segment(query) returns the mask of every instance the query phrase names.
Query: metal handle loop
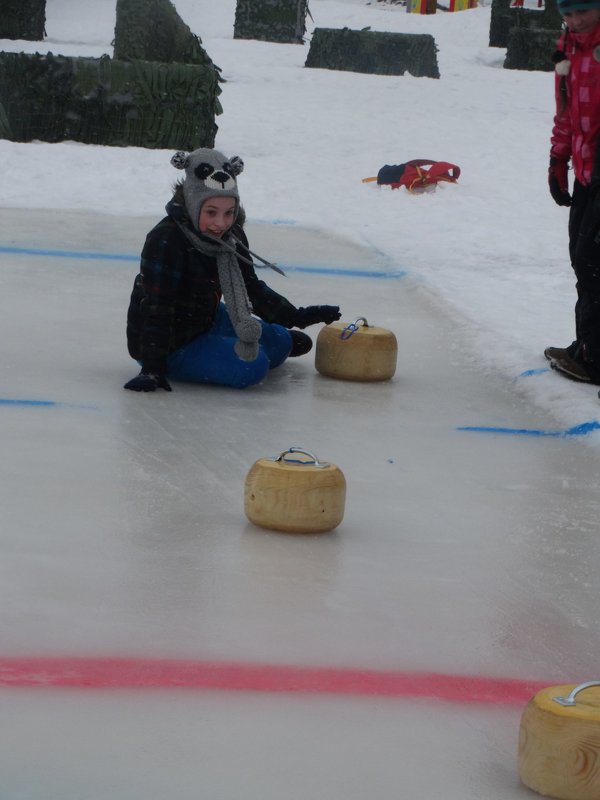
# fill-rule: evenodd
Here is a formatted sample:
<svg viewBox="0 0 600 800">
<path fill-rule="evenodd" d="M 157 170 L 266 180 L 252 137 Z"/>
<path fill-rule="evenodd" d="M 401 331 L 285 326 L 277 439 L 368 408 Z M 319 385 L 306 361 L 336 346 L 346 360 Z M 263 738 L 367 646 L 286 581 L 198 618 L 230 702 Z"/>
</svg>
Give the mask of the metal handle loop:
<svg viewBox="0 0 600 800">
<path fill-rule="evenodd" d="M 359 328 L 358 323 L 363 322 L 365 327 L 369 327 L 368 320 L 364 317 L 360 317 L 355 320 L 344 327 L 340 334 L 340 338 L 345 340 L 350 338 Z"/>
<path fill-rule="evenodd" d="M 279 456 L 275 456 L 270 459 L 277 462 L 282 461 L 290 461 L 302 465 L 310 465 L 319 468 L 325 468 L 329 466 L 329 462 L 320 462 L 316 455 L 300 447 L 293 446 L 282 452 Z M 299 453 L 308 456 L 312 459 L 312 462 L 305 461 L 298 459 L 286 459 L 285 456 L 291 453 Z"/>
<path fill-rule="evenodd" d="M 567 697 L 553 697 L 552 700 L 562 706 L 571 707 L 576 705 L 575 700 L 576 695 L 581 691 L 592 686 L 600 686 L 600 681 L 588 681 L 575 687 Z"/>
</svg>

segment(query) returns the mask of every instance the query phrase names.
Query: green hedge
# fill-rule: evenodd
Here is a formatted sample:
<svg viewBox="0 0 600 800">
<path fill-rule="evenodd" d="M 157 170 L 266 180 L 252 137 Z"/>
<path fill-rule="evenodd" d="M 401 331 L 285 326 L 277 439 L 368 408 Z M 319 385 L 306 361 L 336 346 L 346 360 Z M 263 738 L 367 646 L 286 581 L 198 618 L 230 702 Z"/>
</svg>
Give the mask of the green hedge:
<svg viewBox="0 0 600 800">
<path fill-rule="evenodd" d="M 528 70 L 553 71 L 555 66 L 552 60 L 552 56 L 556 49 L 557 31 L 537 30 L 532 31 L 521 28 L 512 28 L 509 34 L 506 57 L 504 63 L 504 68 L 509 69 Z"/>
<path fill-rule="evenodd" d="M 510 0 L 492 0 L 489 40 L 489 46 L 507 48 L 511 28 L 522 28 L 528 30 L 537 30 L 556 31 L 556 39 L 561 31 L 562 19 L 555 0 L 546 0 L 545 8 L 538 10 L 523 8 L 510 8 Z"/>
<path fill-rule="evenodd" d="M 306 29 L 306 17 L 308 10 L 308 0 L 237 0 L 234 28 L 234 38 L 241 39 L 251 39 L 282 43 L 303 43 Z"/>
<path fill-rule="evenodd" d="M 36 41 L 42 40 L 45 34 L 46 0 L 0 0 L 0 39 L 9 39 L 16 40 L 20 39 Z"/>
<path fill-rule="evenodd" d="M 217 78 L 213 68 L 205 66 L 138 61 L 128 62 L 111 59 L 107 56 L 97 59 L 21 53 L 0 53 L 0 136 L 14 141 L 41 140 L 51 142 L 70 140 L 103 145 L 192 150 L 198 147 L 213 147 L 216 132 L 215 115 L 219 111 Z"/>
<path fill-rule="evenodd" d="M 306 67 L 351 71 L 362 73 L 388 75 L 403 75 L 407 72 L 416 77 L 440 78 L 437 60 L 437 49 L 434 38 L 428 34 L 412 34 L 342 29 L 318 28 L 314 30 L 308 56 L 305 63 Z"/>
<path fill-rule="evenodd" d="M 201 45 L 201 41 L 182 20 L 170 0 L 117 0 L 114 48 L 114 58 L 121 60 L 139 60 L 169 63 L 177 62 L 202 65 L 213 65 L 211 60 Z"/>
</svg>

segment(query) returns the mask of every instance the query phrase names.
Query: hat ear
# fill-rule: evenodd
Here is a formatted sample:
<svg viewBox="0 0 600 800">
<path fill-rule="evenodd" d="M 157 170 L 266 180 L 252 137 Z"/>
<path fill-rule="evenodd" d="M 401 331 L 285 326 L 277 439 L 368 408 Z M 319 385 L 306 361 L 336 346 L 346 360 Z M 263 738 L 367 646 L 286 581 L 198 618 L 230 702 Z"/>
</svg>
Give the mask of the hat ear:
<svg viewBox="0 0 600 800">
<path fill-rule="evenodd" d="M 182 151 L 178 151 L 170 158 L 170 163 L 177 169 L 185 170 L 189 163 L 189 155 Z"/>
<path fill-rule="evenodd" d="M 228 160 L 231 166 L 233 174 L 236 176 L 242 173 L 244 169 L 244 163 L 240 156 L 234 156 Z"/>
</svg>

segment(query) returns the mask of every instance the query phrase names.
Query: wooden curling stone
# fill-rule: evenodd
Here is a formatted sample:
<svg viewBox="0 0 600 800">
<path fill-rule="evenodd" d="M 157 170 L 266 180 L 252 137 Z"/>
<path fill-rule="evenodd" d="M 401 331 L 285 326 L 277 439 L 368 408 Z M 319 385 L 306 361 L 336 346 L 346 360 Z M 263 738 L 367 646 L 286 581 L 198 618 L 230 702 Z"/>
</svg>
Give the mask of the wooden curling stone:
<svg viewBox="0 0 600 800">
<path fill-rule="evenodd" d="M 562 685 L 545 688 L 536 694 L 525 708 L 520 722 L 518 762 L 519 776 L 524 784 L 542 795 L 565 800 L 598 800 L 600 796 L 600 681 L 591 681 L 575 687 L 571 685 Z"/>
<path fill-rule="evenodd" d="M 393 332 L 383 328 L 368 325 L 367 320 L 362 317 L 351 323 L 336 322 L 323 327 L 317 337 L 315 360 L 315 368 L 322 375 L 343 380 L 358 381 L 382 381 L 391 378 L 395 374 L 397 358 L 397 341 Z"/>
<path fill-rule="evenodd" d="M 247 518 L 253 523 L 264 528 L 290 533 L 319 533 L 332 530 L 343 520 L 346 485 L 343 473 L 336 465 L 319 461 L 314 455 L 300 448 L 292 447 L 277 457 L 260 459 L 253 464 L 245 478 L 244 507 Z"/>
</svg>

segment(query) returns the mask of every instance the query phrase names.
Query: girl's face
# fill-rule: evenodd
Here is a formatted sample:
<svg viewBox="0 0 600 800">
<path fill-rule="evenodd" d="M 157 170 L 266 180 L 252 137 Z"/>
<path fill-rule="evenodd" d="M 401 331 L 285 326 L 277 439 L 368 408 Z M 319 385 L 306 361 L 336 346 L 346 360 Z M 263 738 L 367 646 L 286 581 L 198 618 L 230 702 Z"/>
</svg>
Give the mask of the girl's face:
<svg viewBox="0 0 600 800">
<path fill-rule="evenodd" d="M 592 31 L 600 22 L 600 8 L 592 8 L 585 10 L 567 12 L 562 15 L 569 30 L 574 33 L 587 33 Z"/>
<path fill-rule="evenodd" d="M 199 214 L 198 227 L 201 233 L 206 234 L 215 238 L 221 238 L 232 226 L 235 220 L 236 214 L 236 202 L 234 198 L 226 197 L 212 197 L 205 201 L 202 206 Z"/>
</svg>

